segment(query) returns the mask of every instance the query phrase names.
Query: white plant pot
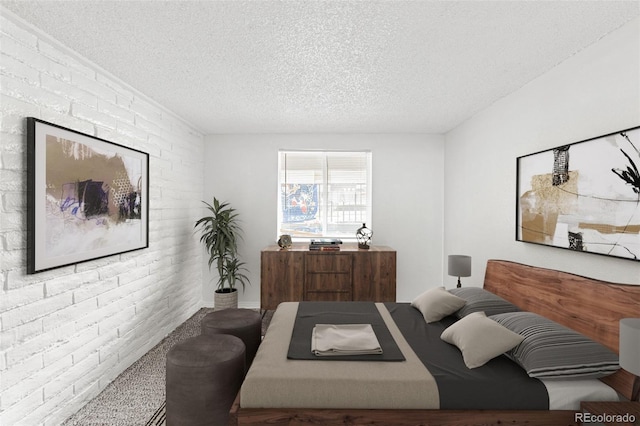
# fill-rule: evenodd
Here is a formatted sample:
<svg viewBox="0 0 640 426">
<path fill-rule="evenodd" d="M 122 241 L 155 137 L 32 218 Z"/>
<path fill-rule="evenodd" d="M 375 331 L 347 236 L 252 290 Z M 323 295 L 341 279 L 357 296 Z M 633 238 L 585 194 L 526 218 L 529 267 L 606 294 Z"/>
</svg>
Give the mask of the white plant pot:
<svg viewBox="0 0 640 426">
<path fill-rule="evenodd" d="M 238 293 L 237 289 L 232 289 L 229 293 L 229 291 L 222 292 L 217 289 L 214 294 L 214 309 L 217 311 L 227 309 L 234 309 L 238 307 Z"/>
</svg>

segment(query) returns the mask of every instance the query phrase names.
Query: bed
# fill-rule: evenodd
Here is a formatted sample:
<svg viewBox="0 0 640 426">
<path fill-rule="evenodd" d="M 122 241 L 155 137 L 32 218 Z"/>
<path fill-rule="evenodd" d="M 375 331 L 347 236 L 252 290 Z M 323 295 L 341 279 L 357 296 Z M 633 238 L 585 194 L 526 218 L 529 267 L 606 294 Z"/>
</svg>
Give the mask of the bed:
<svg viewBox="0 0 640 426">
<path fill-rule="evenodd" d="M 298 303 L 286 303 L 280 305 L 231 410 L 230 424 L 237 425 L 278 424 L 311 424 L 336 425 L 341 424 L 404 425 L 426 424 L 457 425 L 468 424 L 471 418 L 474 424 L 511 424 L 550 425 L 575 424 L 575 409 L 538 409 L 514 409 L 475 407 L 468 409 L 444 408 L 437 402 L 441 392 L 434 384 L 434 376 L 424 369 L 417 352 L 400 328 L 405 326 L 395 323 L 392 303 L 376 307 L 405 358 L 404 362 L 302 361 L 287 359 L 289 341 L 293 332 Z M 539 314 L 585 335 L 618 353 L 618 322 L 620 318 L 637 316 L 640 286 L 615 284 L 567 273 L 500 260 L 489 260 L 483 288 L 518 306 L 521 310 Z M 603 382 L 626 398 L 631 398 L 636 377 L 622 369 L 596 382 Z M 354 380 L 368 380 L 365 389 Z"/>
</svg>

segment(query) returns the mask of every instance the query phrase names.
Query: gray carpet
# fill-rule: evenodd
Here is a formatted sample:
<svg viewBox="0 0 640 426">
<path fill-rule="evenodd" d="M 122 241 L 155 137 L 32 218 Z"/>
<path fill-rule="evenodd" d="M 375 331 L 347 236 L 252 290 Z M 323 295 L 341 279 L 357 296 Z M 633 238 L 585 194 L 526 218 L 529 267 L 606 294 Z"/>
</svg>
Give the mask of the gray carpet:
<svg viewBox="0 0 640 426">
<path fill-rule="evenodd" d="M 206 314 L 214 310 L 210 308 L 203 308 L 177 328 L 152 349 L 121 374 L 98 395 L 73 416 L 66 420 L 63 426 L 81 426 L 102 425 L 106 426 L 163 425 L 164 421 L 166 355 L 172 346 L 183 340 L 200 334 L 200 321 Z M 263 316 L 263 336 L 270 321 L 273 311 L 267 311 Z"/>
</svg>

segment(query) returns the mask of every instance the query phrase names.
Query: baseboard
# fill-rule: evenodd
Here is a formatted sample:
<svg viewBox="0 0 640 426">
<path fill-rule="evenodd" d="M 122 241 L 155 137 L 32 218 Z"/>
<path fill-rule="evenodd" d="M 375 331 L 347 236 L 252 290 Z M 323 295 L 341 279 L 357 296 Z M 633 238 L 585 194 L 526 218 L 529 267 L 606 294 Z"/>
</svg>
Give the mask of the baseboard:
<svg viewBox="0 0 640 426">
<path fill-rule="evenodd" d="M 239 308 L 250 309 L 259 309 L 260 307 L 260 302 L 250 301 L 248 302 L 238 302 L 238 306 Z M 202 306 L 202 308 L 215 308 L 213 301 L 203 301 Z"/>
</svg>

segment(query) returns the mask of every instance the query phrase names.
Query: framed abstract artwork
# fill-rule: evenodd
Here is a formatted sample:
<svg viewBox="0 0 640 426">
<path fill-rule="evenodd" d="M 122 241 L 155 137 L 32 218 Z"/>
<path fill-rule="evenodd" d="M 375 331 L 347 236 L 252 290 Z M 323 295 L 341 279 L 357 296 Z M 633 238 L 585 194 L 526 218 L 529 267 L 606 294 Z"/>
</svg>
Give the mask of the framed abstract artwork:
<svg viewBox="0 0 640 426">
<path fill-rule="evenodd" d="M 27 273 L 33 273 L 148 247 L 149 175 L 149 157 L 146 153 L 30 117 L 27 121 L 27 192 L 27 246 Z"/>
<path fill-rule="evenodd" d="M 640 127 L 624 130 L 517 158 L 517 202 L 516 239 L 520 241 L 640 261 Z"/>
</svg>

